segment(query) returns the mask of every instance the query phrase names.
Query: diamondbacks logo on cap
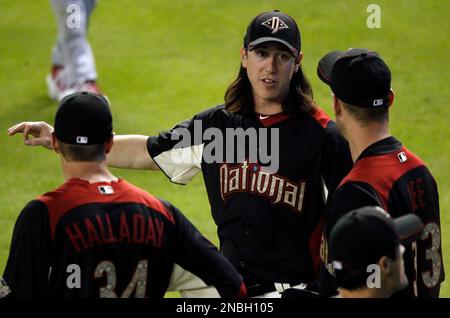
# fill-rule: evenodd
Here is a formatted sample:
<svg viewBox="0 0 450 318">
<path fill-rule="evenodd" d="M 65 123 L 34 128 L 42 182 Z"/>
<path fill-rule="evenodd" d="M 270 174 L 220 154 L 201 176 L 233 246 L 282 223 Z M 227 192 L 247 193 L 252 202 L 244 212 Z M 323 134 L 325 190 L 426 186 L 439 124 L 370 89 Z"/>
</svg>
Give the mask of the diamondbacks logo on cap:
<svg viewBox="0 0 450 318">
<path fill-rule="evenodd" d="M 283 29 L 287 29 L 289 28 L 286 24 L 281 18 L 277 17 L 273 17 L 263 22 L 262 25 L 263 25 L 273 31 L 270 33 L 274 34 L 278 32 L 279 30 Z"/>
<path fill-rule="evenodd" d="M 77 136 L 76 141 L 77 144 L 87 144 L 88 142 L 88 137 L 82 136 Z"/>
<path fill-rule="evenodd" d="M 98 188 L 100 193 L 106 195 L 112 194 L 114 193 L 114 189 L 110 186 L 99 186 Z"/>
<path fill-rule="evenodd" d="M 397 154 L 398 158 L 401 164 L 402 163 L 403 163 L 407 161 L 407 157 L 405 153 L 406 152 L 401 152 Z"/>
</svg>

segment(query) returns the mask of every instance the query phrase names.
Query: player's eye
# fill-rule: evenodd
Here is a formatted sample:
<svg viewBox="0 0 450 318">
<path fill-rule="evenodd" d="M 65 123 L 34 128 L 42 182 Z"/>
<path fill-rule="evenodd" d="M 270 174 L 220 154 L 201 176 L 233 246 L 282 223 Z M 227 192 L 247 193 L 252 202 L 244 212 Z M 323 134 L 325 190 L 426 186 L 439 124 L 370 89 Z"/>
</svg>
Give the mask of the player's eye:
<svg viewBox="0 0 450 318">
<path fill-rule="evenodd" d="M 291 57 L 292 56 L 287 53 L 280 53 L 279 56 L 280 61 L 284 62 L 288 62 L 291 58 Z"/>
<path fill-rule="evenodd" d="M 267 57 L 268 54 L 267 51 L 266 51 L 262 49 L 256 49 L 255 52 L 256 55 L 260 57 Z"/>
</svg>

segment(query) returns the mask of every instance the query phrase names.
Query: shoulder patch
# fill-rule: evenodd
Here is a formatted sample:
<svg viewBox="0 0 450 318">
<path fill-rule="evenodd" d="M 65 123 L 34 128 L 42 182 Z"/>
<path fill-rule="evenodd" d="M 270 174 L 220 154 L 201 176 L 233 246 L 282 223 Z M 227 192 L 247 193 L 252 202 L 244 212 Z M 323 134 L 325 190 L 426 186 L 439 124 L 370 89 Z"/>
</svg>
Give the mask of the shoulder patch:
<svg viewBox="0 0 450 318">
<path fill-rule="evenodd" d="M 401 163 L 402 163 L 406 162 L 408 158 L 407 157 L 404 151 L 403 151 L 399 153 L 398 152 L 397 156 L 400 162 Z"/>
</svg>

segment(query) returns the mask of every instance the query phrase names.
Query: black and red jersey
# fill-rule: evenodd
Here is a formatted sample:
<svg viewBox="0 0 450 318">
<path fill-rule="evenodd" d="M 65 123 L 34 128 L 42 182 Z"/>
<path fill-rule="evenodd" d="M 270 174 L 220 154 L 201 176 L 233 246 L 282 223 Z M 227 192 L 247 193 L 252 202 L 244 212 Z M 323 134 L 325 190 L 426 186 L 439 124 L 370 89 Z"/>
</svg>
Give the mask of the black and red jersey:
<svg viewBox="0 0 450 318">
<path fill-rule="evenodd" d="M 9 257 L 3 278 L 10 290 L 12 297 L 79 297 L 83 298 L 106 297 L 142 297 L 160 298 L 164 296 L 175 263 L 198 276 L 207 284 L 216 287 L 220 295 L 225 297 L 238 296 L 243 280 L 234 268 L 207 239 L 202 236 L 177 208 L 124 181 L 91 183 L 80 179 L 70 179 L 58 188 L 28 203 L 21 213 L 15 226 Z"/>
<path fill-rule="evenodd" d="M 260 283 L 274 282 L 287 283 L 310 282 L 315 280 L 316 271 L 321 261 L 319 251 L 326 199 L 324 188 L 332 191 L 351 168 L 352 162 L 346 141 L 339 135 L 335 123 L 318 107 L 314 113 L 293 117 L 283 114 L 271 115 L 244 115 L 228 112 L 222 104 L 196 115 L 191 119 L 176 125 L 173 129 L 148 139 L 148 150 L 151 157 L 172 182 L 187 184 L 198 172 L 202 171 L 214 221 L 217 225 L 221 251 L 236 267 L 243 276 L 247 286 Z M 252 140 L 260 152 L 262 146 L 279 153 L 279 168 L 271 171 L 260 157 L 256 160 L 250 160 Z M 247 132 L 249 137 L 245 146 L 245 158 L 237 158 L 238 143 L 232 133 L 240 130 Z M 205 153 L 222 142 L 214 154 L 222 154 L 223 161 L 212 161 L 205 157 Z M 260 144 L 264 133 L 268 136 L 267 143 L 276 143 L 275 147 Z M 187 138 L 181 148 L 176 146 L 182 138 Z M 276 132 L 279 136 L 278 140 L 270 139 Z M 222 132 L 221 136 L 212 137 L 215 132 Z M 237 156 L 230 156 L 230 150 Z"/>
<path fill-rule="evenodd" d="M 355 163 L 351 171 L 342 181 L 332 197 L 326 221 L 326 232 L 329 234 L 333 226 L 342 215 L 357 208 L 368 205 L 381 206 L 394 218 L 410 213 L 418 215 L 422 220 L 425 226 L 421 238 L 412 244 L 407 244 L 404 256 L 406 273 L 409 280 L 409 287 L 397 295 L 402 296 L 438 297 L 440 284 L 444 279 L 444 270 L 441 243 L 441 233 L 438 192 L 436 183 L 430 172 L 421 159 L 408 150 L 397 140 L 393 137 L 389 137 L 373 144 L 364 150 Z"/>
</svg>

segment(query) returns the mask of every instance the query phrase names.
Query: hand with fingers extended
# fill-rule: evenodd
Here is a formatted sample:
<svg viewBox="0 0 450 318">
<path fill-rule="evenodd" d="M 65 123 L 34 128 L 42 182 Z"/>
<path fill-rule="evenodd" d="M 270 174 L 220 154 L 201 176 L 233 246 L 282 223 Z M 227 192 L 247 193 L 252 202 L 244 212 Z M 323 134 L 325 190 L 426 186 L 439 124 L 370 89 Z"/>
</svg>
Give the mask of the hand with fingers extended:
<svg viewBox="0 0 450 318">
<path fill-rule="evenodd" d="M 53 149 L 52 144 L 52 133 L 54 128 L 50 125 L 45 122 L 42 121 L 38 122 L 22 122 L 13 126 L 8 129 L 8 135 L 11 136 L 21 132 L 24 138 L 24 143 L 29 146 L 42 146 L 48 149 Z M 34 138 L 30 138 L 31 135 Z"/>
</svg>

